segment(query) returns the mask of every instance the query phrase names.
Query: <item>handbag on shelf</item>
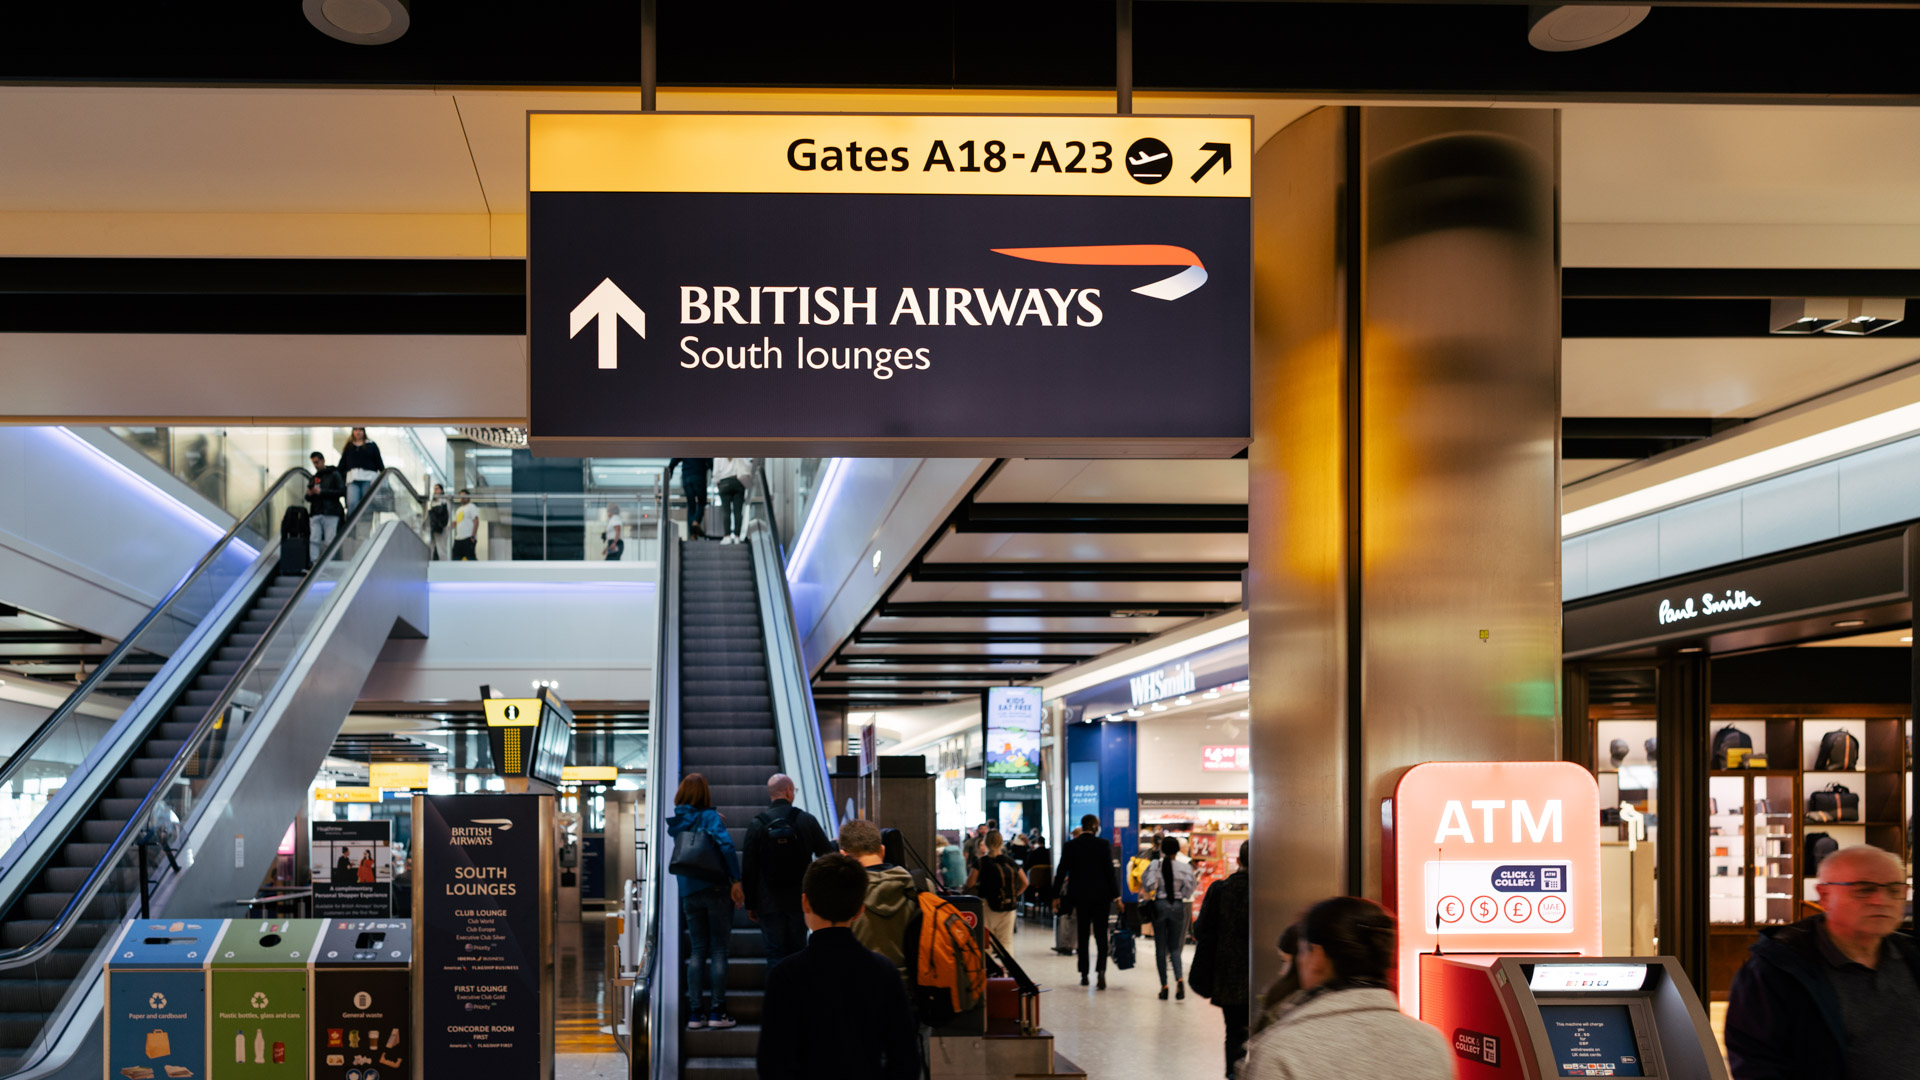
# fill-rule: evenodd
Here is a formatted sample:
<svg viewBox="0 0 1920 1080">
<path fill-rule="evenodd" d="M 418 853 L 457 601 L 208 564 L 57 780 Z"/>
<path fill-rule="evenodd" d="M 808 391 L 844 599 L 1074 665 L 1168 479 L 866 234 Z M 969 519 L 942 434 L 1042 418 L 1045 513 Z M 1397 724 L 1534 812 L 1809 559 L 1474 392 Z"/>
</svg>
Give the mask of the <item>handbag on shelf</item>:
<svg viewBox="0 0 1920 1080">
<path fill-rule="evenodd" d="M 1842 784 L 1833 783 L 1809 794 L 1806 821 L 1818 823 L 1854 821 L 1861 821 L 1859 796 Z"/>
</svg>

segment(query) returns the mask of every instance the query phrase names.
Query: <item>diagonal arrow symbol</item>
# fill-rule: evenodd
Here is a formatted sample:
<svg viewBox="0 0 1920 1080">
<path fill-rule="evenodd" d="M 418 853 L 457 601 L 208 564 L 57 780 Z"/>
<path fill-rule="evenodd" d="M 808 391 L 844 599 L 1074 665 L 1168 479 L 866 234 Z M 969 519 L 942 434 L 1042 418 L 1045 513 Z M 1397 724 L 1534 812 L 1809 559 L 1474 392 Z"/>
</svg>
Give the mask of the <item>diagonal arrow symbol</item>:
<svg viewBox="0 0 1920 1080">
<path fill-rule="evenodd" d="M 602 369 L 617 369 L 617 322 L 624 320 L 643 340 L 646 336 L 645 313 L 609 278 L 605 278 L 570 313 L 570 339 L 577 336 L 584 327 L 598 319 L 597 349 L 598 367 Z"/>
<path fill-rule="evenodd" d="M 1212 151 L 1212 155 L 1205 160 L 1191 178 L 1192 182 L 1199 182 L 1216 163 L 1220 164 L 1223 175 L 1232 169 L 1230 144 L 1222 142 L 1207 142 L 1200 147 L 1201 151 Z"/>
</svg>

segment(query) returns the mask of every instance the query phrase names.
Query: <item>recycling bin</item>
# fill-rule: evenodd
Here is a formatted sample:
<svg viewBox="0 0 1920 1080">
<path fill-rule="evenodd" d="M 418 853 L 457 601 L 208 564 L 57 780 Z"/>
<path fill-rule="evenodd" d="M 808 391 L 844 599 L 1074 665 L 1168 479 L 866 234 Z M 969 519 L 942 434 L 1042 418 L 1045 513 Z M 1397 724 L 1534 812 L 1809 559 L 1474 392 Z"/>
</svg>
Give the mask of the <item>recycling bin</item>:
<svg viewBox="0 0 1920 1080">
<path fill-rule="evenodd" d="M 232 920 L 215 945 L 209 968 L 208 1074 L 211 1080 L 305 1080 L 309 1075 L 310 968 L 326 919 Z"/>
<path fill-rule="evenodd" d="M 326 919 L 326 928 L 314 958 L 312 1019 L 313 1077 L 317 1080 L 409 1080 L 413 1070 L 412 979 L 412 923 L 410 919 Z"/>
<path fill-rule="evenodd" d="M 207 1074 L 207 963 L 225 919 L 137 920 L 129 923 L 107 959 L 105 968 L 104 1053 L 108 1080 L 117 1074 L 124 1080 L 203 1080 Z"/>
</svg>

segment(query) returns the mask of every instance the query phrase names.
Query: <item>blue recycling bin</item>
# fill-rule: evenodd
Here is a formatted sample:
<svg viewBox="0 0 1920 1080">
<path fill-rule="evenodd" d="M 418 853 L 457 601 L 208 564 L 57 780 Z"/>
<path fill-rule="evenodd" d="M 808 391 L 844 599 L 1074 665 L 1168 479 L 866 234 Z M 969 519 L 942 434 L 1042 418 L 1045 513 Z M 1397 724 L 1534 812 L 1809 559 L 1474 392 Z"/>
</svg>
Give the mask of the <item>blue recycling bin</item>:
<svg viewBox="0 0 1920 1080">
<path fill-rule="evenodd" d="M 106 1002 L 104 1025 L 105 1076 L 125 1080 L 204 1080 L 207 1076 L 207 970 L 214 943 L 227 923 L 221 919 L 151 919 L 130 921 L 105 964 Z"/>
</svg>

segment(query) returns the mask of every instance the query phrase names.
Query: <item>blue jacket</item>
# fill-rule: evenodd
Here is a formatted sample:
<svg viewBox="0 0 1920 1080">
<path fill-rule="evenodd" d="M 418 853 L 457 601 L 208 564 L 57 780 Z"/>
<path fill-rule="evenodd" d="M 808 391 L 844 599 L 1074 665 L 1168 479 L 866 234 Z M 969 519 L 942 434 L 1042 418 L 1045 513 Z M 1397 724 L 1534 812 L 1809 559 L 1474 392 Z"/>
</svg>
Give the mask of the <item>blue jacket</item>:
<svg viewBox="0 0 1920 1080">
<path fill-rule="evenodd" d="M 1750 956 L 1732 982 L 1725 1031 L 1730 1071 L 1735 1080 L 1805 1080 L 1842 1077 L 1845 1070 L 1845 1027 L 1839 998 L 1828 978 L 1816 935 L 1824 916 L 1817 916 L 1783 927 L 1762 929 L 1762 939 L 1750 947 Z M 1920 982 L 1920 954 L 1904 935 L 1894 935 L 1915 975 Z"/>
<path fill-rule="evenodd" d="M 718 811 L 711 808 L 697 810 L 691 806 L 682 804 L 675 807 L 675 814 L 666 821 L 669 835 L 690 827 L 700 828 L 714 836 L 729 865 L 732 882 L 742 880 L 742 870 L 739 857 L 724 821 Z M 722 888 L 718 883 L 682 875 L 676 875 L 679 885 L 679 895 L 683 897 L 712 888 Z"/>
</svg>

